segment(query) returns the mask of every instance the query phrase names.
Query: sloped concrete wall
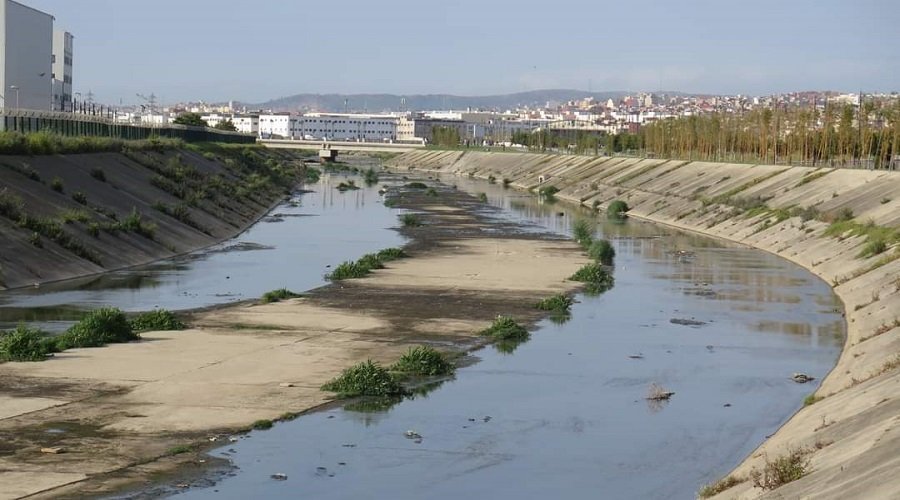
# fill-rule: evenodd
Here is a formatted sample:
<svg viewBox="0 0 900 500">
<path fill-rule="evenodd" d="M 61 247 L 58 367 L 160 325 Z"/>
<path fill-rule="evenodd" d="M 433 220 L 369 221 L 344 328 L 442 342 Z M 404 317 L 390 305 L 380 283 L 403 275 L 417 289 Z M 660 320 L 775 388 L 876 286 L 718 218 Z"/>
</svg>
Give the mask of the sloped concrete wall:
<svg viewBox="0 0 900 500">
<path fill-rule="evenodd" d="M 450 152 L 421 151 L 402 154 L 389 162 L 390 167 L 489 178 L 526 190 L 551 185 L 559 189 L 557 198 L 602 209 L 616 199 L 627 201 L 630 215 L 760 248 L 801 265 L 832 285 L 846 307 L 847 339 L 839 361 L 815 394 L 824 399 L 804 408 L 732 472 L 745 479 L 750 471 L 796 447 L 812 449 L 811 474 L 768 493 L 746 481 L 721 493 L 720 498 L 888 498 L 900 491 L 900 333 L 900 248 L 889 248 L 884 253 L 867 258 L 858 257 L 867 240 L 862 236 L 826 236 L 829 218 L 849 209 L 857 221 L 895 228 L 900 227 L 900 173 L 894 172 L 607 157 L 564 156 L 520 153 Z M 740 211 L 723 199 L 751 199 L 759 196 L 770 210 Z M 820 217 L 806 220 L 796 213 L 814 206 Z"/>
</svg>

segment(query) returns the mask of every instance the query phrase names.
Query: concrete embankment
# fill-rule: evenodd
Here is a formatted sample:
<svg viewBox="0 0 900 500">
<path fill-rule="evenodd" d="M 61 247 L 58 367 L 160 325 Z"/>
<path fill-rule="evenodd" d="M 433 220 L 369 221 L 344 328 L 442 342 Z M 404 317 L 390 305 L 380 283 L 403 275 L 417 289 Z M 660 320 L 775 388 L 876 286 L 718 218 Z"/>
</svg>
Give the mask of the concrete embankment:
<svg viewBox="0 0 900 500">
<path fill-rule="evenodd" d="M 424 151 L 403 154 L 389 162 L 390 167 L 490 179 L 524 190 L 552 186 L 560 190 L 555 197 L 602 210 L 615 199 L 627 202 L 633 216 L 753 246 L 801 265 L 832 285 L 846 308 L 847 338 L 840 360 L 805 406 L 731 473 L 742 482 L 722 492 L 717 498 L 895 498 L 900 488 L 900 428 L 900 251 L 896 237 L 900 222 L 900 173 L 891 172 L 623 158 L 544 155 L 540 154 Z M 811 472 L 801 478 L 769 491 L 754 487 L 749 474 L 791 450 L 808 449 Z"/>
<path fill-rule="evenodd" d="M 295 184 L 299 154 L 286 151 L 272 151 L 254 147 L 245 154 L 244 148 L 209 145 L 190 150 L 135 150 L 126 152 L 35 156 L 0 156 L 0 289 L 12 288 L 87 275 L 141 264 L 208 246 L 238 233 L 266 212 L 272 203 L 283 196 L 287 187 Z"/>
</svg>

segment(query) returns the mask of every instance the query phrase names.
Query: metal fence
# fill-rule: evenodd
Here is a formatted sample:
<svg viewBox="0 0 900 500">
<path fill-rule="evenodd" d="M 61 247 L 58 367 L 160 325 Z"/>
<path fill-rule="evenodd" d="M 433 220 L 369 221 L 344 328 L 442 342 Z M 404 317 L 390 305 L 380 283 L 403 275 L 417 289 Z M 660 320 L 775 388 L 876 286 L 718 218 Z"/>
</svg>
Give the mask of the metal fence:
<svg viewBox="0 0 900 500">
<path fill-rule="evenodd" d="M 64 136 L 88 136 L 107 137 L 128 140 L 139 140 L 153 137 L 176 138 L 189 142 L 253 143 L 257 140 L 255 135 L 220 130 L 203 127 L 169 124 L 157 126 L 151 126 L 122 123 L 105 116 L 86 114 L 5 109 L 0 112 L 0 131 L 14 131 L 22 133 L 47 132 Z"/>
</svg>

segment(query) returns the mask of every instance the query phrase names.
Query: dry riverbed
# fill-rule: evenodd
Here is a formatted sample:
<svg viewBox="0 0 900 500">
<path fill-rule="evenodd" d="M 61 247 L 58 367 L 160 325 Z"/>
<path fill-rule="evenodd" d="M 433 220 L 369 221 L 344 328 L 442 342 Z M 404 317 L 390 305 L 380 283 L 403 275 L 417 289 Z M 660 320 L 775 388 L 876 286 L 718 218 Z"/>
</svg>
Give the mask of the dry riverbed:
<svg viewBox="0 0 900 500">
<path fill-rule="evenodd" d="M 258 420 L 271 419 L 327 405 L 332 397 L 318 388 L 345 368 L 366 359 L 390 363 L 410 346 L 428 343 L 449 351 L 464 352 L 484 342 L 476 334 L 500 313 L 529 325 L 544 316 L 533 304 L 550 295 L 572 291 L 578 285 L 565 279 L 587 261 L 576 244 L 547 235 L 527 233 L 512 223 L 487 221 L 477 210 L 481 203 L 469 195 L 440 187 L 438 196 L 428 196 L 424 190 L 401 189 L 397 206 L 416 212 L 423 226 L 400 229 L 411 240 L 405 249 L 411 258 L 394 261 L 366 278 L 342 281 L 312 291 L 299 298 L 273 304 L 248 304 L 194 313 L 188 331 L 144 333 L 142 341 L 96 349 L 74 349 L 41 363 L 7 363 L 0 366 L 0 499 L 34 495 L 38 498 L 103 494 L 182 476 L 186 484 L 212 462 L 201 451 L 223 443 Z M 171 454 L 176 448 L 191 446 L 191 452 Z M 56 447 L 62 453 L 46 453 Z"/>
</svg>

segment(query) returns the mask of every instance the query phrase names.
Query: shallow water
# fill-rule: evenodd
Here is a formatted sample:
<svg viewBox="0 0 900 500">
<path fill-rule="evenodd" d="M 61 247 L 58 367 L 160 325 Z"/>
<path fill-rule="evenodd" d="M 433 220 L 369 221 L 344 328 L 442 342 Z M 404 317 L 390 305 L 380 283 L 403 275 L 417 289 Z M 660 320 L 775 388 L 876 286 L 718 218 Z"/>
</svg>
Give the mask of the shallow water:
<svg viewBox="0 0 900 500">
<path fill-rule="evenodd" d="M 799 267 L 767 253 L 632 220 L 622 224 L 603 223 L 598 230 L 613 241 L 617 252 L 614 289 L 598 297 L 579 296 L 570 321 L 564 324 L 542 323 L 529 340 L 509 355 L 488 347 L 476 353 L 481 361 L 458 371 L 455 377 L 432 392 L 381 411 L 365 412 L 342 408 L 318 412 L 258 433 L 212 453 L 232 460 L 239 470 L 212 487 L 188 490 L 178 498 L 430 498 L 692 498 L 701 485 L 727 472 L 799 408 L 814 384 L 794 384 L 790 374 L 801 371 L 822 379 L 833 366 L 844 337 L 839 303 L 827 285 Z M 584 212 L 558 204 L 539 203 L 531 196 L 473 180 L 450 179 L 462 189 L 487 192 L 492 206 L 482 210 L 499 220 L 525 221 L 535 229 L 568 232 L 572 221 Z M 676 393 L 669 402 L 650 404 L 644 399 L 652 382 Z M 672 319 L 704 322 L 696 327 L 672 323 Z M 404 436 L 407 429 L 422 435 L 421 443 Z M 287 474 L 287 481 L 270 479 L 275 472 Z"/>
<path fill-rule="evenodd" d="M 320 182 L 306 187 L 312 192 L 297 195 L 275 208 L 271 214 L 234 239 L 193 254 L 131 269 L 31 288 L 0 292 L 0 329 L 15 327 L 16 322 L 25 321 L 51 331 L 63 330 L 86 310 L 108 305 L 127 311 L 142 311 L 159 307 L 174 310 L 190 309 L 255 298 L 270 290 L 285 287 L 298 291 L 311 289 L 325 283 L 324 276 L 332 266 L 374 250 L 403 244 L 404 238 L 390 228 L 398 226 L 397 211 L 384 207 L 376 185 L 342 193 L 334 188 L 346 175 L 325 174 Z"/>
</svg>

